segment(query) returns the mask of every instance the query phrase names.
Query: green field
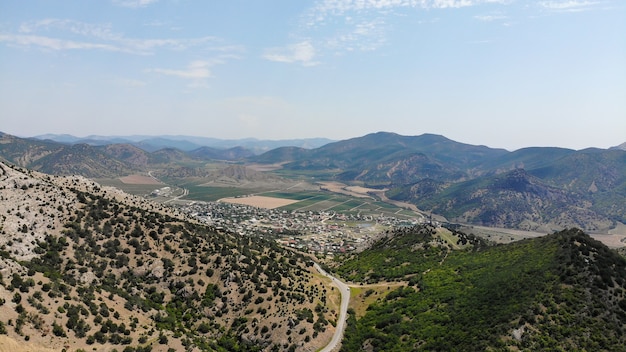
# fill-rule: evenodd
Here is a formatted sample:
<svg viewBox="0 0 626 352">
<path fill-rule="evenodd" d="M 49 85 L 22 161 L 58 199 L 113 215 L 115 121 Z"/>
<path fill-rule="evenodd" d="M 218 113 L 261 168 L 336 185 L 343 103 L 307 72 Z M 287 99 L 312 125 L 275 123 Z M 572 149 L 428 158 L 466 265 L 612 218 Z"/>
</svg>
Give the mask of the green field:
<svg viewBox="0 0 626 352">
<path fill-rule="evenodd" d="M 263 196 L 291 199 L 300 201 L 280 208 L 278 209 L 289 211 L 332 211 L 340 213 L 358 215 L 356 214 L 377 216 L 382 214 L 386 216 L 401 218 L 413 218 L 417 215 L 414 212 L 397 207 L 393 205 L 367 198 L 357 198 L 346 195 L 324 191 L 319 191 L 315 192 L 310 191 L 306 192 L 274 192 L 262 193 Z"/>
</svg>

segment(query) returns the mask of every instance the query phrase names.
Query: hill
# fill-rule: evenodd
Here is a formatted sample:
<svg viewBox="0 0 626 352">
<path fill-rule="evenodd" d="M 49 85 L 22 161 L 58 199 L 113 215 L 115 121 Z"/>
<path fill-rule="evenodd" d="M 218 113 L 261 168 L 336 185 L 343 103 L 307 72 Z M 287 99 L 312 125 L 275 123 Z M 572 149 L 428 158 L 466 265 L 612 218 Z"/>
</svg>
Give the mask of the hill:
<svg viewBox="0 0 626 352">
<path fill-rule="evenodd" d="M 205 351 L 262 350 L 317 350 L 328 340 L 334 329 L 330 322 L 337 319 L 330 302 L 336 300 L 324 279 L 314 271 L 309 258 L 277 246 L 274 241 L 229 233 L 205 226 L 170 209 L 99 185 L 82 177 L 61 177 L 46 175 L 0 163 L 0 272 L 0 333 L 34 350 L 42 346 L 56 350 L 67 348 L 89 350 L 163 351 L 188 349 Z"/>
<path fill-rule="evenodd" d="M 339 265 L 336 271 L 352 279 L 367 277 L 369 281 L 404 280 L 408 284 L 391 292 L 368 307 L 363 316 L 359 317 L 352 311 L 341 351 L 370 350 L 455 350 L 461 346 L 466 351 L 503 350 L 571 350 L 626 351 L 626 260 L 577 229 L 566 230 L 543 237 L 525 240 L 506 245 L 486 246 L 480 241 L 471 243 L 472 237 L 456 232 L 442 237 L 432 229 L 423 227 L 391 233 L 378 241 L 370 248 Z M 454 245 L 465 243 L 465 248 L 454 249 Z M 371 264 L 373 259 L 384 265 Z M 392 251 L 394 256 L 388 256 L 386 251 Z"/>
</svg>

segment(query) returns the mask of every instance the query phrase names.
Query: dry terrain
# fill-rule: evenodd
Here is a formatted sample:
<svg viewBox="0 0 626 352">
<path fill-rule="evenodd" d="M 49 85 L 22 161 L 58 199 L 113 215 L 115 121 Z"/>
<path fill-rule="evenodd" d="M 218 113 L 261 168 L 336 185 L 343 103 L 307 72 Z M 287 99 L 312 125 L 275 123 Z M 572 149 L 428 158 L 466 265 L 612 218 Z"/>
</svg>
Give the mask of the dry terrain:
<svg viewBox="0 0 626 352">
<path fill-rule="evenodd" d="M 137 184 L 154 185 L 158 185 L 163 184 L 154 178 L 149 176 L 139 175 L 128 175 L 130 176 L 120 177 L 120 181 L 126 184 Z"/>
<path fill-rule="evenodd" d="M 299 351 L 317 351 L 329 341 L 335 329 L 329 322 L 336 320 L 336 295 L 326 280 L 320 280 L 316 271 L 298 254 L 282 249 L 274 244 L 249 237 L 214 231 L 168 207 L 126 194 L 114 188 L 101 186 L 82 177 L 56 177 L 10 167 L 0 162 L 0 248 L 0 272 L 3 278 L 0 284 L 0 320 L 9 335 L 0 339 L 0 349 L 10 351 L 45 351 L 41 345 L 55 350 L 122 351 L 128 346 L 152 346 L 152 351 L 183 350 L 183 342 L 189 338 L 199 345 L 206 341 L 216 344 L 225 333 L 258 344 L 277 345 L 281 351 L 295 346 Z M 159 343 L 161 333 L 167 343 Z M 273 201 L 282 199 L 263 197 Z"/>
<path fill-rule="evenodd" d="M 373 191 L 377 191 L 375 190 L 356 186 L 350 187 L 345 184 L 339 182 L 329 181 L 327 182 L 319 182 L 320 188 L 323 190 L 327 190 L 331 192 L 337 193 L 359 198 L 373 198 L 367 192 Z"/>
<path fill-rule="evenodd" d="M 289 199 L 254 195 L 253 196 L 224 198 L 220 199 L 220 201 L 228 203 L 246 205 L 261 208 L 269 209 L 273 209 L 299 202 L 297 200 L 293 200 Z"/>
</svg>

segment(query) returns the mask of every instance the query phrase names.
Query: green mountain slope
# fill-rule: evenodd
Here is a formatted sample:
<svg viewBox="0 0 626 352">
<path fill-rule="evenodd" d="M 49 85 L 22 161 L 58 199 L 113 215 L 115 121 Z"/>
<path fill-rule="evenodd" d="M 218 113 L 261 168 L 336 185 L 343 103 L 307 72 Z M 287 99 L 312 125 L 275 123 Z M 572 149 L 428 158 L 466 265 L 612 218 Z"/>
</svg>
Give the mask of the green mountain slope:
<svg viewBox="0 0 626 352">
<path fill-rule="evenodd" d="M 452 220 L 482 225 L 546 231 L 574 226 L 590 231 L 604 231 L 615 226 L 616 221 L 626 222 L 626 152 L 619 150 L 604 150 L 592 149 L 575 152 L 561 149 L 547 148 L 545 159 L 541 158 L 541 149 L 532 148 L 519 153 L 512 153 L 506 158 L 500 157 L 493 160 L 492 167 L 501 168 L 469 180 L 453 183 L 434 178 L 425 179 L 412 183 L 398 183 L 386 194 L 389 198 L 413 203 L 423 210 L 441 214 Z M 516 169 L 504 171 L 504 165 L 526 165 L 535 169 Z"/>
<path fill-rule="evenodd" d="M 377 275 L 380 280 L 388 279 L 387 275 L 408 280 L 410 285 L 391 292 L 383 299 L 370 306 L 362 318 L 350 317 L 342 351 L 464 350 L 468 351 L 501 350 L 565 350 L 626 351 L 626 260 L 579 230 L 573 229 L 537 238 L 506 245 L 486 247 L 472 246 L 464 250 L 448 251 L 443 244 L 418 234 L 422 230 L 401 234 L 388 238 L 339 267 L 338 272 L 349 271 L 354 278 L 359 271 L 364 275 Z M 394 256 L 389 258 L 396 266 L 367 266 L 371 257 L 384 254 L 385 250 L 395 247 Z M 429 257 L 434 248 L 447 253 L 438 262 Z M 397 266 L 413 267 L 413 272 L 407 271 L 400 277 L 394 273 Z M 407 236 L 415 239 L 412 246 L 406 246 Z"/>
<path fill-rule="evenodd" d="M 478 166 L 479 169 L 488 172 L 502 172 L 520 168 L 528 170 L 544 167 L 553 163 L 563 158 L 577 152 L 571 149 L 548 147 L 529 147 L 513 151 L 485 161 L 484 163 Z"/>
<path fill-rule="evenodd" d="M 589 194 L 582 195 L 573 191 L 552 185 L 522 169 L 517 169 L 505 173 L 481 177 L 464 182 L 448 185 L 434 184 L 430 185 L 423 182 L 393 190 L 390 195 L 395 199 L 413 202 L 423 209 L 446 216 L 449 220 L 490 226 L 538 230 L 562 229 L 571 225 L 594 231 L 605 230 L 614 226 L 614 220 L 603 212 L 593 208 L 592 202 L 588 201 Z"/>
<path fill-rule="evenodd" d="M 505 154 L 505 150 L 459 143 L 438 135 L 426 134 L 419 136 L 403 136 L 393 133 L 379 132 L 364 136 L 336 142 L 311 150 L 302 150 L 284 149 L 272 151 L 253 159 L 260 162 L 285 162 L 284 168 L 295 170 L 344 170 L 338 177 L 343 180 L 356 180 L 374 184 L 387 184 L 401 182 L 413 182 L 420 179 L 430 177 L 449 180 L 461 180 L 466 178 L 468 170 L 490 158 Z"/>
</svg>

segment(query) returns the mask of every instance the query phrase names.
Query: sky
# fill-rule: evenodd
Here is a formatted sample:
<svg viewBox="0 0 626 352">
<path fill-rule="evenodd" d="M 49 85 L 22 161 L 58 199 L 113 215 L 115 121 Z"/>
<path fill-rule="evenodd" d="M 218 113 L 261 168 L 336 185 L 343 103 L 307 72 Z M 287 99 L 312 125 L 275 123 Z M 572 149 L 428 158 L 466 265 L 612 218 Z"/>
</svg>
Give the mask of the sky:
<svg viewBox="0 0 626 352">
<path fill-rule="evenodd" d="M 227 139 L 252 138 L 272 140 L 321 137 L 340 140 L 386 130 L 404 135 L 439 134 L 460 142 L 512 150 L 532 146 L 555 146 L 576 149 L 591 147 L 607 148 L 626 142 L 626 2 L 622 0 L 563 0 L 541 1 L 492 0 L 239 0 L 217 1 L 191 0 L 102 0 L 96 1 L 0 0 L 0 131 L 24 137 L 49 133 L 79 135 L 189 135 Z"/>
</svg>

